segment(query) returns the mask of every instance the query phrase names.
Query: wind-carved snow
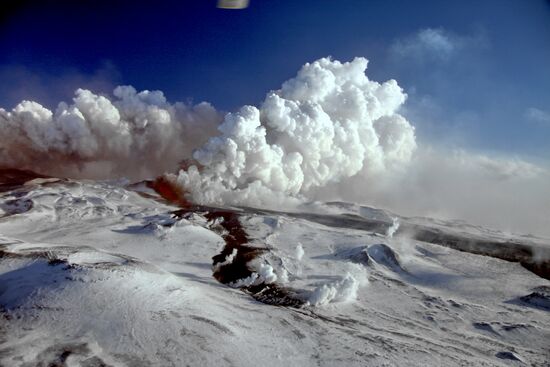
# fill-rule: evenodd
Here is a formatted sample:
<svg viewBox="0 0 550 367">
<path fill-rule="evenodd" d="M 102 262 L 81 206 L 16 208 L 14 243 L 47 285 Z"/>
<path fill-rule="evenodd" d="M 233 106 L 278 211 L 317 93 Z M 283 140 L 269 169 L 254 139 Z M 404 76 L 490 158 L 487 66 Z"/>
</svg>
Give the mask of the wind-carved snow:
<svg viewBox="0 0 550 367">
<path fill-rule="evenodd" d="M 1 193 L 0 204 L 16 199 L 32 202 L 31 209 L 0 218 L 0 364 L 8 366 L 31 365 L 107 365 L 120 366 L 215 365 L 348 365 L 501 365 L 506 362 L 544 365 L 547 360 L 547 341 L 550 337 L 547 305 L 550 283 L 516 263 L 456 250 L 412 239 L 410 222 L 400 216 L 398 233 L 389 236 L 395 216 L 361 208 L 365 220 L 373 212 L 372 223 L 336 213 L 280 213 L 249 209 L 204 209 L 182 214 L 153 197 L 153 193 L 100 182 L 61 181 L 27 186 Z M 249 253 L 251 260 L 246 266 L 253 279 L 242 278 L 236 289 L 220 283 L 212 273 L 239 262 Z M 237 220 L 247 237 L 242 249 L 226 250 L 229 220 Z M 268 297 L 287 297 L 303 301 L 275 307 Z M 456 233 L 457 229 L 438 224 L 438 233 Z M 475 241 L 486 234 L 462 232 Z M 211 258 L 222 254 L 215 265 Z"/>
</svg>

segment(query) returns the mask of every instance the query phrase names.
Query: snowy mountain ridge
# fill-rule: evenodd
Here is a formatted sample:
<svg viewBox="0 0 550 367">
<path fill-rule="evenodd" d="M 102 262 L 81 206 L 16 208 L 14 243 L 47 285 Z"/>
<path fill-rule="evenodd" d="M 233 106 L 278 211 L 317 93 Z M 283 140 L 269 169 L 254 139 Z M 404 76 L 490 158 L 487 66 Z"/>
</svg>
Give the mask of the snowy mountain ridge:
<svg viewBox="0 0 550 367">
<path fill-rule="evenodd" d="M 548 278 L 548 245 L 546 239 L 508 235 L 474 227 L 397 216 L 393 213 L 346 203 L 312 203 L 292 212 L 250 208 L 176 207 L 164 199 L 148 185 L 41 178 L 31 172 L 4 171 L 0 183 L 0 366 L 93 366 L 270 365 L 486 365 L 547 365 L 550 358 L 547 341 L 550 337 L 550 282 Z"/>
</svg>

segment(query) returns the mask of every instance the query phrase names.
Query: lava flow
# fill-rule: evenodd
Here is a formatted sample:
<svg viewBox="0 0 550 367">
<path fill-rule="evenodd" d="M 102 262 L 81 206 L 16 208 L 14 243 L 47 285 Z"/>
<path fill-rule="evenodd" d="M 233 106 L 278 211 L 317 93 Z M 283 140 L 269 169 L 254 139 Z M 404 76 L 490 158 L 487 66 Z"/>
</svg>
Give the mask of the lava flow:
<svg viewBox="0 0 550 367">
<path fill-rule="evenodd" d="M 231 284 L 251 276 L 254 272 L 247 264 L 268 251 L 268 249 L 250 246 L 248 235 L 239 221 L 240 213 L 234 210 L 195 205 L 186 199 L 183 191 L 164 177 L 160 177 L 154 181 L 148 182 L 148 186 L 154 190 L 165 200 L 170 203 L 175 204 L 182 208 L 173 212 L 176 217 L 183 218 L 194 213 L 202 215 L 211 223 L 218 223 L 223 228 L 221 232 L 225 245 L 221 253 L 212 257 L 213 277 L 222 284 Z M 255 300 L 272 305 L 295 307 L 302 307 L 305 303 L 297 291 L 275 284 L 261 283 L 240 287 L 240 289 L 251 295 Z M 229 256 L 233 257 L 231 261 L 224 264 Z"/>
</svg>

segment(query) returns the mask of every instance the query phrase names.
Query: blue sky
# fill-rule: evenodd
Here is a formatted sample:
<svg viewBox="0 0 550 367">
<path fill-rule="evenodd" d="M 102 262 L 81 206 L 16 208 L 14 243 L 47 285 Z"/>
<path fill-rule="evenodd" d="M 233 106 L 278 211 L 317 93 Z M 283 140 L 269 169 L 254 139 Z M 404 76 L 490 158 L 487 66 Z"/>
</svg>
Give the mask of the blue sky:
<svg viewBox="0 0 550 367">
<path fill-rule="evenodd" d="M 541 0 L 465 1 L 302 1 L 252 0 L 249 9 L 237 11 L 216 9 L 214 0 L 178 1 L 161 0 L 153 1 L 9 1 L 0 16 L 0 107 L 11 108 L 22 99 L 32 99 L 52 108 L 61 100 L 70 100 L 74 88 L 85 87 L 107 94 L 117 84 L 130 84 L 139 89 L 160 89 L 172 100 L 208 101 L 221 109 L 232 110 L 244 104 L 258 104 L 268 90 L 277 88 L 306 62 L 329 55 L 344 62 L 361 55 L 370 59 L 368 77 L 380 81 L 394 77 L 410 96 L 404 112 L 416 127 L 420 141 L 524 157 L 547 162 L 550 155 L 550 2 Z"/>
</svg>

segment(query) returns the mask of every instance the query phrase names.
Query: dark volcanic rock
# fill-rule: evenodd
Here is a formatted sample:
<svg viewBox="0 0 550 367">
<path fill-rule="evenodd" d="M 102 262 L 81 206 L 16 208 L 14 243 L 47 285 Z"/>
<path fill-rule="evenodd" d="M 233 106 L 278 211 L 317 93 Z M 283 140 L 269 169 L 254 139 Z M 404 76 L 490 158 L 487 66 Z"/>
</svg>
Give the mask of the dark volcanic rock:
<svg viewBox="0 0 550 367">
<path fill-rule="evenodd" d="M 533 289 L 533 292 L 527 295 L 520 297 L 519 300 L 530 305 L 530 306 L 550 311 L 550 286 L 541 286 Z"/>
<path fill-rule="evenodd" d="M 496 355 L 497 358 L 511 360 L 523 362 L 521 358 L 514 353 L 512 352 L 506 351 L 502 351 L 504 352 L 498 352 Z"/>
<path fill-rule="evenodd" d="M 369 246 L 367 250 L 368 255 L 377 263 L 385 266 L 394 270 L 399 270 L 404 271 L 401 265 L 397 254 L 388 246 L 384 244 L 375 244 Z"/>
<path fill-rule="evenodd" d="M 0 168 L 0 192 L 10 191 L 23 185 L 27 182 L 37 178 L 48 178 L 48 176 L 42 175 L 31 171 L 14 169 L 4 169 Z"/>
</svg>

